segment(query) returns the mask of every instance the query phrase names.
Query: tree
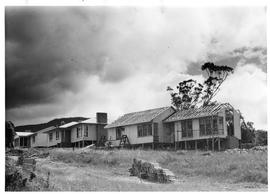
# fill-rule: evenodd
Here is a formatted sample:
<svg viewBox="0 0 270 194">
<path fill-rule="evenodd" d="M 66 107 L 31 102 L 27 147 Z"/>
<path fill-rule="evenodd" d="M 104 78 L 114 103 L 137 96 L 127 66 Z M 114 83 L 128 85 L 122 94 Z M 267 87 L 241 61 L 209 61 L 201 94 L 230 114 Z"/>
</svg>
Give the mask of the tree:
<svg viewBox="0 0 270 194">
<path fill-rule="evenodd" d="M 201 104 L 205 106 L 210 104 L 213 98 L 218 92 L 221 85 L 226 79 L 233 71 L 233 68 L 226 66 L 218 66 L 211 62 L 208 62 L 201 66 L 201 70 L 207 72 L 208 78 L 201 84 L 196 81 L 191 79 L 182 81 L 178 84 L 176 88 L 176 92 L 170 87 L 167 88 L 167 91 L 171 91 L 170 92 L 172 104 L 176 109 L 184 110 L 183 109 L 193 108 Z"/>
<path fill-rule="evenodd" d="M 6 124 L 5 129 L 5 133 L 6 147 L 10 148 L 14 148 L 14 143 L 13 145 L 15 135 L 16 135 L 14 124 L 10 121 L 6 121 L 5 126 Z"/>
<path fill-rule="evenodd" d="M 208 76 L 204 83 L 204 94 L 202 98 L 203 100 L 203 105 L 208 105 L 209 103 L 213 98 L 219 91 L 220 87 L 222 84 L 231 73 L 233 73 L 233 68 L 226 66 L 218 66 L 211 62 L 208 62 L 201 66 L 201 68 L 202 70 L 207 72 Z"/>
<path fill-rule="evenodd" d="M 256 130 L 255 133 L 255 137 L 256 139 L 255 138 L 256 145 L 267 145 L 267 131 L 261 130 Z"/>
<path fill-rule="evenodd" d="M 195 107 L 198 102 L 200 98 L 202 89 L 203 89 L 203 85 L 202 85 L 194 80 L 190 79 L 191 80 L 186 80 L 179 83 L 176 88 L 178 92 L 174 92 L 172 88 L 170 87 L 167 88 L 167 91 L 171 91 L 171 97 L 173 106 L 175 106 L 178 110 L 180 109 L 181 110 Z"/>
<path fill-rule="evenodd" d="M 242 120 L 241 125 L 242 143 L 254 143 L 255 141 L 255 128 L 253 127 L 254 123 L 252 122 L 247 122 L 246 124 L 244 120 Z"/>
</svg>

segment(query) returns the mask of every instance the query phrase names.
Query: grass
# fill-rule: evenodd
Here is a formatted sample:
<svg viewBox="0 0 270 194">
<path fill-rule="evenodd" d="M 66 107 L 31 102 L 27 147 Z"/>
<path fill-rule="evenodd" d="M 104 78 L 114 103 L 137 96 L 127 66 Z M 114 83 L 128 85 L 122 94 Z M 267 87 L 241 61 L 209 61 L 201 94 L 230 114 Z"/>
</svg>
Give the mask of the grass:
<svg viewBox="0 0 270 194">
<path fill-rule="evenodd" d="M 268 184 L 267 175 L 267 152 L 258 152 L 252 151 L 245 153 L 239 153 L 227 154 L 223 152 L 216 152 L 209 156 L 203 156 L 201 152 L 189 151 L 184 154 L 181 152 L 155 151 L 151 150 L 147 151 L 139 150 L 114 150 L 110 151 L 100 150 L 86 150 L 88 151 L 77 150 L 73 151 L 69 149 L 55 149 L 50 151 L 50 156 L 51 160 L 64 162 L 79 166 L 85 166 L 90 165 L 101 168 L 114 167 L 118 169 L 126 170 L 131 166 L 133 158 L 137 158 L 160 163 L 162 167 L 170 169 L 177 176 L 196 176 L 209 177 L 236 183 L 241 182 L 250 182 Z"/>
</svg>

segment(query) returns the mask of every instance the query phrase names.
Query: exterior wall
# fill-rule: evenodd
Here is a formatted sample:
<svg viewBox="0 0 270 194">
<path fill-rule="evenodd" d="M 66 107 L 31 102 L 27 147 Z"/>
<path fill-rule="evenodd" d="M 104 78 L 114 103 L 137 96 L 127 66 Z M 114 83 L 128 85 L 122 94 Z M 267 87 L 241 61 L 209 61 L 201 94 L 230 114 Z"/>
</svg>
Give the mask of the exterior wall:
<svg viewBox="0 0 270 194">
<path fill-rule="evenodd" d="M 240 119 L 240 115 L 235 109 L 234 111 L 234 136 L 240 140 L 241 140 L 241 134 Z"/>
<path fill-rule="evenodd" d="M 130 142 L 130 144 L 134 145 L 135 144 L 151 143 L 153 142 L 153 138 L 152 134 L 151 136 L 138 137 L 138 134 L 137 125 L 132 125 L 128 126 L 124 126 L 125 130 L 124 130 L 123 134 L 127 135 Z M 113 145 L 118 146 L 120 142 L 120 140 L 116 140 L 116 128 L 112 128 L 108 129 L 108 140 L 112 142 Z"/>
<path fill-rule="evenodd" d="M 96 124 L 89 124 L 81 123 L 83 124 L 73 126 L 71 129 L 71 141 L 72 143 L 85 140 L 88 141 L 95 141 L 97 140 L 96 131 L 97 127 L 96 129 Z M 80 127 L 82 131 L 80 136 L 78 138 L 77 135 L 77 128 Z M 84 135 L 85 129 L 86 131 L 88 126 L 88 137 L 84 137 Z"/>
<path fill-rule="evenodd" d="M 164 125 L 163 120 L 164 120 L 173 114 L 176 111 L 172 108 L 170 108 L 159 115 L 155 118 L 153 120 L 154 123 L 158 123 L 158 130 L 159 142 L 164 143 L 173 143 L 173 139 L 174 135 L 172 130 L 171 132 L 168 128 L 164 127 Z M 153 132 L 152 134 L 154 134 Z"/>
<path fill-rule="evenodd" d="M 51 130 L 53 131 L 46 133 L 48 134 L 47 137 L 47 143 L 48 147 L 55 146 L 59 143 L 61 143 L 61 139 L 62 135 L 61 136 L 62 131 L 59 131 L 59 139 L 56 140 L 56 130 Z M 50 133 L 54 134 L 51 136 L 53 137 L 51 141 L 49 139 L 49 133 Z"/>
<path fill-rule="evenodd" d="M 175 134 L 175 141 L 184 141 L 189 140 L 204 139 L 211 138 L 213 137 L 213 135 L 206 135 L 200 136 L 199 125 L 199 118 L 195 118 L 197 119 L 192 119 L 192 125 L 193 133 L 193 137 L 187 137 L 183 138 L 182 135 L 181 125 L 181 121 L 174 122 Z M 214 135 L 214 138 L 215 137 L 220 137 L 225 138 L 227 133 L 226 126 L 225 117 L 223 117 L 223 122 L 224 134 Z M 218 129 L 222 129 L 222 128 L 218 123 Z M 218 115 L 221 116 L 222 116 L 222 114 Z"/>
<path fill-rule="evenodd" d="M 35 134 L 31 136 L 31 147 L 47 147 L 48 145 L 48 136 L 47 138 L 48 134 L 46 133 L 42 133 L 43 132 L 39 133 L 35 133 Z M 34 137 L 35 135 L 35 142 L 33 141 Z"/>
</svg>

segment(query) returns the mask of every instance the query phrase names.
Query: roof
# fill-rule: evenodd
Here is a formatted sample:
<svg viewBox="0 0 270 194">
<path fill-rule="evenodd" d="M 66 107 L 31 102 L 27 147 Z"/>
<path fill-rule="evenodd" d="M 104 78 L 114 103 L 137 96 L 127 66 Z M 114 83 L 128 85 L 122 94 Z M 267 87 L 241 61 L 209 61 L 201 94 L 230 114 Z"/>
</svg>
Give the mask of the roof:
<svg viewBox="0 0 270 194">
<path fill-rule="evenodd" d="M 33 134 L 32 132 L 16 132 L 16 135 L 20 137 L 25 137 L 29 136 Z"/>
<path fill-rule="evenodd" d="M 36 132 L 35 133 L 35 134 L 40 133 L 45 133 L 54 129 L 56 129 L 56 127 L 54 126 L 50 126 L 52 127 L 45 128 Z"/>
<path fill-rule="evenodd" d="M 105 128 L 112 128 L 120 126 L 124 126 L 136 124 L 148 122 L 150 122 L 159 115 L 170 108 L 172 107 L 164 107 L 160 108 L 153 109 L 137 112 L 129 113 L 122 116 L 116 120 L 112 123 L 105 126 Z"/>
<path fill-rule="evenodd" d="M 186 110 L 182 110 L 178 111 L 165 120 L 165 122 L 171 122 L 176 121 L 189 119 L 202 117 L 216 115 L 221 109 L 226 108 L 232 108 L 232 107 L 229 103 L 225 103 L 223 104 L 217 104 L 205 106 L 203 106 L 199 108 L 190 109 Z"/>
<path fill-rule="evenodd" d="M 80 122 L 76 122 L 74 121 L 60 126 L 58 127 L 60 128 L 67 128 L 75 125 L 79 123 Z"/>
</svg>

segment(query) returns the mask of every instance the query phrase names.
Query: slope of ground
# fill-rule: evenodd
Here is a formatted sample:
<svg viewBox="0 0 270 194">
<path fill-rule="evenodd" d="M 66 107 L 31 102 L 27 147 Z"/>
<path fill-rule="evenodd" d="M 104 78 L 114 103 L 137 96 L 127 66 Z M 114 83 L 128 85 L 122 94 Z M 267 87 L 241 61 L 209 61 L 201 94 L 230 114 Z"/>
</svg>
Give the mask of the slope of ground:
<svg viewBox="0 0 270 194">
<path fill-rule="evenodd" d="M 101 150 L 92 150 L 78 149 L 74 151 L 71 149 L 51 149 L 47 158 L 37 158 L 36 174 L 38 179 L 47 181 L 48 188 L 45 190 L 62 191 L 267 191 L 268 182 L 267 181 L 267 151 L 253 150 L 242 152 L 218 152 L 205 155 L 201 152 L 190 151 L 186 152 L 151 151 L 135 150 L 113 150 L 109 151 Z M 178 178 L 174 183 L 162 184 L 145 181 L 138 178 L 129 176 L 128 170 L 131 166 L 133 158 L 137 158 L 159 163 L 162 167 L 170 169 Z M 38 181 L 34 182 L 27 186 L 35 188 Z"/>
</svg>

